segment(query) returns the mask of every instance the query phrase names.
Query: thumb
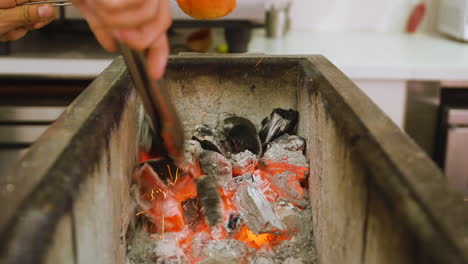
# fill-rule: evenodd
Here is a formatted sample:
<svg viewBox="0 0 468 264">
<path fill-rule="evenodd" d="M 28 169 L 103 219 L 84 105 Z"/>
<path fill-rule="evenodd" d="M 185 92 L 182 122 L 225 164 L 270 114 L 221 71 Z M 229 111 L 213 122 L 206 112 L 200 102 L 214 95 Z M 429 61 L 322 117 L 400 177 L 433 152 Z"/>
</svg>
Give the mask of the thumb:
<svg viewBox="0 0 468 264">
<path fill-rule="evenodd" d="M 9 16 L 13 22 L 17 27 L 19 26 L 35 24 L 35 23 L 50 20 L 56 16 L 56 10 L 50 3 L 45 5 L 26 5 L 18 6 L 14 8 L 10 9 L 10 13 L 8 17 L 3 19 L 8 19 Z"/>
</svg>

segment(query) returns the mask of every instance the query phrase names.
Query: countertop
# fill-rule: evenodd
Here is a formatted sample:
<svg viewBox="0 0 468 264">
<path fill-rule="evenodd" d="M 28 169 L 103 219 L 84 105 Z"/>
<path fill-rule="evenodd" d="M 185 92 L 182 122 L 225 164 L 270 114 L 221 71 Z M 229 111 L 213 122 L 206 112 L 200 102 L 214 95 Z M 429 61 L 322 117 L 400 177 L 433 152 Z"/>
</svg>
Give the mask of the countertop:
<svg viewBox="0 0 468 264">
<path fill-rule="evenodd" d="M 422 34 L 409 35 L 401 33 L 328 33 L 306 32 L 291 32 L 282 39 L 267 39 L 263 30 L 259 29 L 254 31 L 249 51 L 253 53 L 297 55 L 298 54 L 322 54 L 335 64 L 352 79 L 399 80 L 427 80 L 468 81 L 468 44 L 459 42 L 438 36 Z M 113 56 L 94 50 L 87 44 L 76 45 L 73 52 L 60 52 L 56 45 L 52 53 L 44 46 L 44 52 L 35 52 L 27 51 L 26 45 L 15 44 L 12 57 L 0 57 L 0 76 L 24 76 L 29 75 L 63 77 L 71 76 L 75 78 L 92 78 L 104 70 L 110 63 Z"/>
</svg>

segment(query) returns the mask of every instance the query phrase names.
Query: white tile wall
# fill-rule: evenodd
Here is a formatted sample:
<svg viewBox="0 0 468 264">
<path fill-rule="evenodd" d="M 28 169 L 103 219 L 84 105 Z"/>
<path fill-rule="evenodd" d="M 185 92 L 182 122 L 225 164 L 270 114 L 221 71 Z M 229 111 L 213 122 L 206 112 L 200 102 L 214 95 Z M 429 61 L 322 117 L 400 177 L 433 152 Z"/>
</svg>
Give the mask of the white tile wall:
<svg viewBox="0 0 468 264">
<path fill-rule="evenodd" d="M 292 20 L 293 29 L 300 30 L 329 31 L 335 32 L 344 31 L 364 31 L 387 32 L 395 32 L 404 30 L 407 19 L 412 9 L 419 0 L 294 0 L 292 11 Z M 438 0 L 425 0 L 428 6 L 428 12 L 421 30 L 431 31 L 435 28 L 434 24 L 437 5 Z"/>
</svg>

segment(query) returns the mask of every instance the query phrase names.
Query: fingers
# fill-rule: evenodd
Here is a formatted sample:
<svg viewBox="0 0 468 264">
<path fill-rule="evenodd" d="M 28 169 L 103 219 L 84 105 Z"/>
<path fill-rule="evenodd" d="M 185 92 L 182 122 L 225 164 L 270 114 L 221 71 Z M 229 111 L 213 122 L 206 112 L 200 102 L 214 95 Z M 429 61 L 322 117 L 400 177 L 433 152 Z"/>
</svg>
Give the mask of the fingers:
<svg viewBox="0 0 468 264">
<path fill-rule="evenodd" d="M 99 7 L 95 8 L 91 7 L 95 14 L 100 19 L 102 23 L 113 27 L 126 28 L 138 27 L 143 25 L 153 20 L 158 12 L 158 8 L 161 2 L 165 1 L 156 1 L 152 0 L 150 1 L 146 1 L 139 5 L 132 7 L 134 3 L 127 8 L 120 10 L 111 11 L 115 9 L 107 9 Z M 106 0 L 106 5 L 109 5 Z"/>
<path fill-rule="evenodd" d="M 41 5 L 35 6 L 31 5 L 23 6 L 18 6 L 13 8 L 0 10 L 0 33 L 3 33 L 12 30 L 21 26 L 30 25 L 40 22 L 45 22 L 55 18 L 56 14 L 56 10 L 50 3 L 45 5 Z"/>
<path fill-rule="evenodd" d="M 144 50 L 151 46 L 151 44 L 164 35 L 170 26 L 172 21 L 171 19 L 170 4 L 166 1 L 159 1 L 158 13 L 154 19 L 149 23 L 140 28 L 134 29 L 122 29 L 115 32 L 117 38 L 132 48 L 139 50 Z"/>
<path fill-rule="evenodd" d="M 98 41 L 104 49 L 110 52 L 116 52 L 117 50 L 117 45 L 114 38 L 110 32 L 109 29 L 104 26 L 103 25 L 96 22 L 92 22 L 88 21 L 88 25 L 89 24 L 91 29 L 95 35 Z"/>
<path fill-rule="evenodd" d="M 161 78 L 164 74 L 168 59 L 169 55 L 169 45 L 167 35 L 164 34 L 161 38 L 152 45 L 148 52 L 148 70 L 151 77 L 156 80 Z"/>
<path fill-rule="evenodd" d="M 28 2 L 28 0 L 1 0 L 0 3 L 0 9 L 3 9 L 12 8 L 22 4 L 26 2 Z"/>
<path fill-rule="evenodd" d="M 17 28 L 17 29 L 10 31 L 7 33 L 0 36 L 0 40 L 1 42 L 10 41 L 14 41 L 19 39 L 23 37 L 27 34 L 28 30 L 25 28 Z"/>
</svg>

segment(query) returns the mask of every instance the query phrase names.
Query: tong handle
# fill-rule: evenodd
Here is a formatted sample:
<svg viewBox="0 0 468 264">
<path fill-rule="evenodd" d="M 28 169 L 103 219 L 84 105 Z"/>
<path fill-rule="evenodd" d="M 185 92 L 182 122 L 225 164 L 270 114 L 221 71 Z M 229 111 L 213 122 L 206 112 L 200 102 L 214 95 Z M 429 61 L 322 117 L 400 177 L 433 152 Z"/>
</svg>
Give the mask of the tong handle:
<svg viewBox="0 0 468 264">
<path fill-rule="evenodd" d="M 48 1 L 42 1 L 28 2 L 21 4 L 24 5 L 34 5 L 47 4 L 51 4 L 56 7 L 65 6 L 71 5 L 72 3 L 67 0 L 50 0 Z"/>
</svg>

